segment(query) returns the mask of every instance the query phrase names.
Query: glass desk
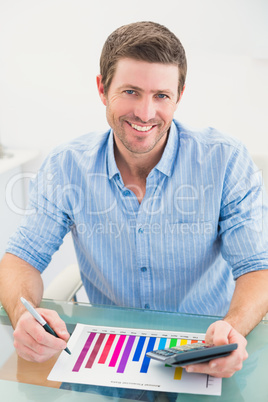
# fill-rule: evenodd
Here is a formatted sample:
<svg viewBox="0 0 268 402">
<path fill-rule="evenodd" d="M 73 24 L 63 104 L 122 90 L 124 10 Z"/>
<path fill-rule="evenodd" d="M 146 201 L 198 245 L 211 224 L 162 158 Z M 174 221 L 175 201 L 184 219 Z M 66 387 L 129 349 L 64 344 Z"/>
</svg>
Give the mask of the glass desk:
<svg viewBox="0 0 268 402">
<path fill-rule="evenodd" d="M 8 318 L 3 308 L 0 308 L 0 390 L 1 400 L 6 402 L 13 401 L 36 401 L 40 402 L 45 401 L 74 401 L 78 402 L 83 401 L 128 401 L 137 399 L 155 401 L 176 401 L 180 402 L 193 401 L 202 402 L 200 401 L 263 402 L 268 401 L 268 321 L 263 320 L 247 337 L 249 358 L 244 362 L 243 369 L 228 379 L 223 379 L 222 386 L 222 396 L 208 396 L 188 394 L 168 394 L 153 392 L 148 396 L 145 391 L 137 391 L 137 395 L 131 396 L 127 393 L 124 397 L 100 395 L 89 389 L 84 392 L 79 392 L 61 383 L 48 381 L 47 377 L 56 360 L 57 356 L 42 364 L 28 362 L 18 357 L 13 346 L 13 331 Z M 49 300 L 43 300 L 42 307 L 56 310 L 65 322 L 70 333 L 72 332 L 77 322 L 88 324 L 139 328 L 172 330 L 194 332 L 206 332 L 207 327 L 218 318 L 213 317 L 190 315 L 133 309 L 125 309 L 116 307 L 94 306 L 87 304 L 75 304 L 67 302 L 57 302 Z M 108 388 L 109 395 L 117 389 Z M 104 392 L 106 387 L 98 387 L 98 389 Z"/>
</svg>

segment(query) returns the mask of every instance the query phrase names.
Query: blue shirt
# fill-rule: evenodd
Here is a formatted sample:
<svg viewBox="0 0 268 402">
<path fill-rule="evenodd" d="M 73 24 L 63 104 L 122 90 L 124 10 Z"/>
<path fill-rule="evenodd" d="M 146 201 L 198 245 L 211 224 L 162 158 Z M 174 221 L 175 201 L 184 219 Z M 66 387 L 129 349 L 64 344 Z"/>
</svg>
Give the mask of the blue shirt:
<svg viewBox="0 0 268 402">
<path fill-rule="evenodd" d="M 236 140 L 228 137 L 211 128 L 195 131 L 173 120 L 167 143 L 161 159 L 147 177 L 145 195 L 140 205 L 133 192 L 125 187 L 115 161 L 113 149 L 113 134 L 111 130 L 101 134 L 94 133 L 83 136 L 54 150 L 45 161 L 31 187 L 29 208 L 22 224 L 10 239 L 7 250 L 28 262 L 42 272 L 49 263 L 53 254 L 60 246 L 66 233 L 71 230 L 84 285 L 91 302 L 101 304 L 113 304 L 122 306 L 215 315 L 226 315 L 234 289 L 235 279 L 248 272 L 268 268 L 268 254 L 267 217 L 268 206 L 264 202 L 261 176 L 244 146 Z"/>
</svg>

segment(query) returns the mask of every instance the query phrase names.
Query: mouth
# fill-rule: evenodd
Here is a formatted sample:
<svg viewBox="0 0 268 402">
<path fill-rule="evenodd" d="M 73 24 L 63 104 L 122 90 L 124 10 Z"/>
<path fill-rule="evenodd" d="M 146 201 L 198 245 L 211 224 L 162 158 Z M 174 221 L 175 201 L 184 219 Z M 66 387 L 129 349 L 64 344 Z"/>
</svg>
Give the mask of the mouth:
<svg viewBox="0 0 268 402">
<path fill-rule="evenodd" d="M 143 125 L 143 126 L 131 123 L 127 121 L 128 124 L 134 129 L 139 132 L 146 132 L 150 131 L 154 126 L 155 128 L 155 125 Z"/>
</svg>

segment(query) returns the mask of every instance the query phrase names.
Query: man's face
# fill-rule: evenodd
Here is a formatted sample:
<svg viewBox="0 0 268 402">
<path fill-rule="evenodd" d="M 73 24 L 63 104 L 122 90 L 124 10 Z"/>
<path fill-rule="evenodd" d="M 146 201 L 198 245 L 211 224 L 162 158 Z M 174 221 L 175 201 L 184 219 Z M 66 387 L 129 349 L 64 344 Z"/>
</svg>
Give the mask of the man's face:
<svg viewBox="0 0 268 402">
<path fill-rule="evenodd" d="M 116 70 L 107 94 L 104 95 L 100 75 L 97 80 L 99 92 L 102 100 L 106 107 L 107 120 L 114 132 L 116 145 L 120 148 L 125 148 L 132 153 L 137 154 L 147 153 L 154 149 L 155 147 L 165 143 L 167 132 L 172 122 L 173 116 L 178 104 L 178 67 L 171 64 L 150 63 L 127 58 L 119 60 Z"/>
</svg>

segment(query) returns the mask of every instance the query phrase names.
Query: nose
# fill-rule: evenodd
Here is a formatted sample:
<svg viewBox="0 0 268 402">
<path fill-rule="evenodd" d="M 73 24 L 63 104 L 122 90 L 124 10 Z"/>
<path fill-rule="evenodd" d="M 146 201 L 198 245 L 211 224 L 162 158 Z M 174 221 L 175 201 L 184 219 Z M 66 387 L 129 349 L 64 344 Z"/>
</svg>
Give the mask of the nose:
<svg viewBox="0 0 268 402">
<path fill-rule="evenodd" d="M 143 97 L 139 99 L 138 99 L 135 105 L 134 115 L 142 122 L 145 123 L 155 118 L 156 114 L 156 109 L 152 98 L 150 97 Z"/>
</svg>

